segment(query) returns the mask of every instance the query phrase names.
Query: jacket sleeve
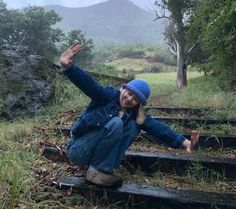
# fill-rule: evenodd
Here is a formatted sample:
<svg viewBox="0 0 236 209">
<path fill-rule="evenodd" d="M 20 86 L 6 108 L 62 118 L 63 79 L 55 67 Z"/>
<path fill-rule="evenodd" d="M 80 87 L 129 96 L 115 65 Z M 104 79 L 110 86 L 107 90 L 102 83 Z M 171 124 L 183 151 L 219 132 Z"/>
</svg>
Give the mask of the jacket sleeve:
<svg viewBox="0 0 236 209">
<path fill-rule="evenodd" d="M 63 74 L 67 76 L 72 83 L 80 89 L 89 97 L 94 101 L 98 101 L 103 99 L 104 95 L 104 87 L 101 85 L 93 78 L 86 72 L 77 66 L 73 64 L 69 66 L 69 68 L 63 71 Z"/>
<path fill-rule="evenodd" d="M 152 118 L 149 116 L 148 115 L 141 127 L 141 128 L 149 134 L 155 137 L 156 137 L 166 143 L 170 146 L 174 148 L 180 148 L 185 138 L 185 137 L 174 131 L 165 124 L 157 120 Z"/>
</svg>

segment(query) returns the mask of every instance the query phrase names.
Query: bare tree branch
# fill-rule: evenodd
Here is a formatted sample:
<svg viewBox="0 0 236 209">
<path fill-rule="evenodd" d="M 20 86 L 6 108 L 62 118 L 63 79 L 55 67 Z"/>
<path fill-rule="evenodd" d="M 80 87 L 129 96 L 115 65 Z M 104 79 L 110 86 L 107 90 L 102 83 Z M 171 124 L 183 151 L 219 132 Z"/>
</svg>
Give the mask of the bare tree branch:
<svg viewBox="0 0 236 209">
<path fill-rule="evenodd" d="M 24 33 L 22 38 L 21 39 L 20 41 L 19 39 L 18 45 L 21 45 L 26 38 L 27 34 L 28 36 L 28 31 L 24 31 L 26 32 Z"/>
<path fill-rule="evenodd" d="M 157 20 L 165 18 L 169 18 L 170 17 L 162 16 L 157 16 L 156 14 L 156 17 L 153 21 L 153 22 Z"/>
<path fill-rule="evenodd" d="M 177 52 L 175 51 L 171 48 L 169 48 L 170 52 L 176 57 L 177 56 Z"/>
<path fill-rule="evenodd" d="M 190 47 L 187 51 L 187 54 L 189 54 L 198 43 L 198 41 L 197 41 L 192 45 L 194 46 Z"/>
</svg>

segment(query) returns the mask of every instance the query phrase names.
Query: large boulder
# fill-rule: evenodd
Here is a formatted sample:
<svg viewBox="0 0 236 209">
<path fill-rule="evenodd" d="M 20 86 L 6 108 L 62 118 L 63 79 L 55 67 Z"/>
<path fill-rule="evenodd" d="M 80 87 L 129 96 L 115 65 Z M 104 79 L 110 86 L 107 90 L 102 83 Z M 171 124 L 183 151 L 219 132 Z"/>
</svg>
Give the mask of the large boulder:
<svg viewBox="0 0 236 209">
<path fill-rule="evenodd" d="M 40 56 L 36 55 L 30 55 L 30 51 L 25 47 L 22 46 L 18 47 L 13 46 L 9 47 L 5 47 L 0 50 L 0 109 L 1 115 L 9 119 L 12 119 L 19 116 L 32 115 L 36 113 L 38 109 L 48 103 L 53 99 L 54 95 L 54 88 L 50 81 L 51 81 L 55 72 L 53 68 L 53 64 L 46 59 Z"/>
</svg>

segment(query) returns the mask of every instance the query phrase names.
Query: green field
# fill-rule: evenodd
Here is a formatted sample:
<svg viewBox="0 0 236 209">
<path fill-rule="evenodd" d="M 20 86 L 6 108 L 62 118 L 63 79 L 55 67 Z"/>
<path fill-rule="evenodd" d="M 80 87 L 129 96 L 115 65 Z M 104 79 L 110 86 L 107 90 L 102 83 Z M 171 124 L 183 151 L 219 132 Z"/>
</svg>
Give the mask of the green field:
<svg viewBox="0 0 236 209">
<path fill-rule="evenodd" d="M 176 72 L 164 73 L 152 73 L 140 74 L 136 75 L 136 78 L 146 80 L 151 86 L 152 91 L 150 101 L 151 103 L 153 97 L 157 97 L 161 95 L 169 95 L 170 99 L 168 100 L 168 104 L 164 104 L 162 105 L 179 106 L 204 107 L 222 108 L 226 108 L 229 110 L 236 108 L 236 95 L 233 93 L 226 90 L 222 90 L 219 84 L 220 81 L 215 78 L 211 76 L 204 76 L 198 72 L 193 71 L 189 71 L 187 76 L 188 78 L 188 85 L 185 89 L 177 90 L 175 85 L 176 77 Z"/>
<path fill-rule="evenodd" d="M 148 62 L 144 59 L 137 59 L 124 58 L 120 59 L 117 59 L 111 62 L 105 64 L 112 66 L 113 66 L 118 70 L 124 70 L 124 69 L 128 71 L 131 70 L 140 71 L 145 69 L 149 69 L 153 67 L 157 67 L 162 71 L 175 71 L 176 69 L 176 67 L 174 66 L 166 65 L 162 63 L 158 62 L 154 62 L 150 63 Z"/>
</svg>

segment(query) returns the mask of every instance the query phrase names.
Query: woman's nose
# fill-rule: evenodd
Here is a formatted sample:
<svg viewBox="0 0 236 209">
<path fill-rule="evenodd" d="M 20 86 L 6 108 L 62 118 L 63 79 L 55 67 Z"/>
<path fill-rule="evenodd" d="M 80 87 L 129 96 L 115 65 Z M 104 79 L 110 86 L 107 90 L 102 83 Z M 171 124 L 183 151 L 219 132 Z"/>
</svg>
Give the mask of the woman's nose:
<svg viewBox="0 0 236 209">
<path fill-rule="evenodd" d="M 133 96 L 129 96 L 128 99 L 129 102 L 132 102 L 133 100 Z"/>
</svg>

